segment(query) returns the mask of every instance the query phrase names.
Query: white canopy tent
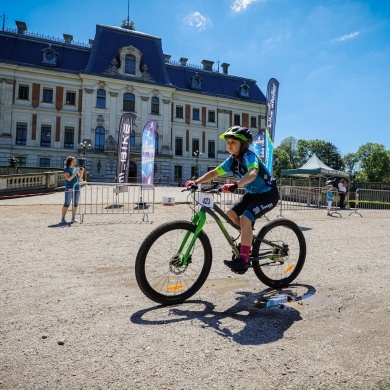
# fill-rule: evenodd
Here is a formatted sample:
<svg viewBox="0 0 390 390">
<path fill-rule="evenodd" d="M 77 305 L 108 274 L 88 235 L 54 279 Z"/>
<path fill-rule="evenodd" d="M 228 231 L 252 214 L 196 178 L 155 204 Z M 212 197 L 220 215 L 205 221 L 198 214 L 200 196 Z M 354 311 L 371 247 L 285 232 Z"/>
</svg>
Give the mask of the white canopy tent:
<svg viewBox="0 0 390 390">
<path fill-rule="evenodd" d="M 281 169 L 281 179 L 285 176 L 291 176 L 304 178 L 308 178 L 310 184 L 310 178 L 326 178 L 333 177 L 344 178 L 348 179 L 349 175 L 348 173 L 330 168 L 317 157 L 315 153 L 311 157 L 302 167 L 294 169 Z"/>
</svg>

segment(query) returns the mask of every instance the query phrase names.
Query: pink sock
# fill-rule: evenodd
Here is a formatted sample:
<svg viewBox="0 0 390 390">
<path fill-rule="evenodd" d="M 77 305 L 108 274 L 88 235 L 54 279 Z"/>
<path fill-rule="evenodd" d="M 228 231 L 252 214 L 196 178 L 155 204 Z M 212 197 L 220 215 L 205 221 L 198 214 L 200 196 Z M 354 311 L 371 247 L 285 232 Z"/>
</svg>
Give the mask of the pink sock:
<svg viewBox="0 0 390 390">
<path fill-rule="evenodd" d="M 247 263 L 249 260 L 249 255 L 251 250 L 251 246 L 240 245 L 240 257 Z"/>
</svg>

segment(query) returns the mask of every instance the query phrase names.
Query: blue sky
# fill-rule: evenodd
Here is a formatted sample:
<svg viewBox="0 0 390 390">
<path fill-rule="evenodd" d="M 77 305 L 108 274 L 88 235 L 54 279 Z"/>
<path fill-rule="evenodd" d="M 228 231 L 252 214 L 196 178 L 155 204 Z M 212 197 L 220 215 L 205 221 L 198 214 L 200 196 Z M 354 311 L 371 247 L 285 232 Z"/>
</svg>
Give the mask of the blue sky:
<svg viewBox="0 0 390 390">
<path fill-rule="evenodd" d="M 362 145 L 368 142 L 383 144 L 390 151 L 390 0 L 226 0 L 129 0 L 130 20 L 134 21 L 136 30 L 161 37 L 164 54 L 171 54 L 173 61 L 185 56 L 190 64 L 199 64 L 204 59 L 229 63 L 229 74 L 256 80 L 265 95 L 268 79 L 275 77 L 280 83 L 275 141 L 275 147 L 284 139 L 291 136 L 297 139 L 313 140 L 318 139 L 333 143 L 343 155 L 356 151 Z M 15 19 L 26 22 L 29 32 L 44 34 L 58 38 L 64 33 L 73 35 L 75 41 L 87 43 L 94 38 L 96 24 L 119 26 L 128 14 L 128 0 L 83 0 L 52 1 L 34 0 L 3 1 L 0 12 L 6 14 L 5 27 L 15 28 Z"/>
</svg>

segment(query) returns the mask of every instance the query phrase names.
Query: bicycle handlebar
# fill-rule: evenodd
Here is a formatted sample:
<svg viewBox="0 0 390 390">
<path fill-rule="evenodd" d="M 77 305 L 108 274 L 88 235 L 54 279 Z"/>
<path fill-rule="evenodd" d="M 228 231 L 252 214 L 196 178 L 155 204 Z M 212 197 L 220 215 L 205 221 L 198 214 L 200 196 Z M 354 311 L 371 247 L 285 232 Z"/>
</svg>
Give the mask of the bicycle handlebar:
<svg viewBox="0 0 390 390">
<path fill-rule="evenodd" d="M 214 185 L 207 187 L 202 187 L 200 191 L 201 192 L 205 192 L 215 194 L 220 194 L 222 191 L 222 186 L 218 184 L 214 184 Z M 199 189 L 199 185 L 194 184 L 182 190 L 181 192 L 188 191 L 195 192 Z"/>
</svg>

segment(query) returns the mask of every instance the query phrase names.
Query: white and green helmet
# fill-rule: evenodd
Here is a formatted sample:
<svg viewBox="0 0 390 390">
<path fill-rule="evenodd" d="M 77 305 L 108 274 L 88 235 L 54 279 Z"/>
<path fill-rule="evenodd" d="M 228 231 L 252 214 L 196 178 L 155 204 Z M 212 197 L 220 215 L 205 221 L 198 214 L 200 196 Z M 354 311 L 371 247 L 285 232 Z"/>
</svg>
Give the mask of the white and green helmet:
<svg viewBox="0 0 390 390">
<path fill-rule="evenodd" d="M 219 136 L 219 138 L 223 140 L 227 138 L 228 137 L 232 137 L 240 140 L 246 142 L 252 142 L 253 138 L 251 133 L 248 128 L 243 127 L 239 126 L 235 126 L 228 128 L 224 133 Z"/>
</svg>

